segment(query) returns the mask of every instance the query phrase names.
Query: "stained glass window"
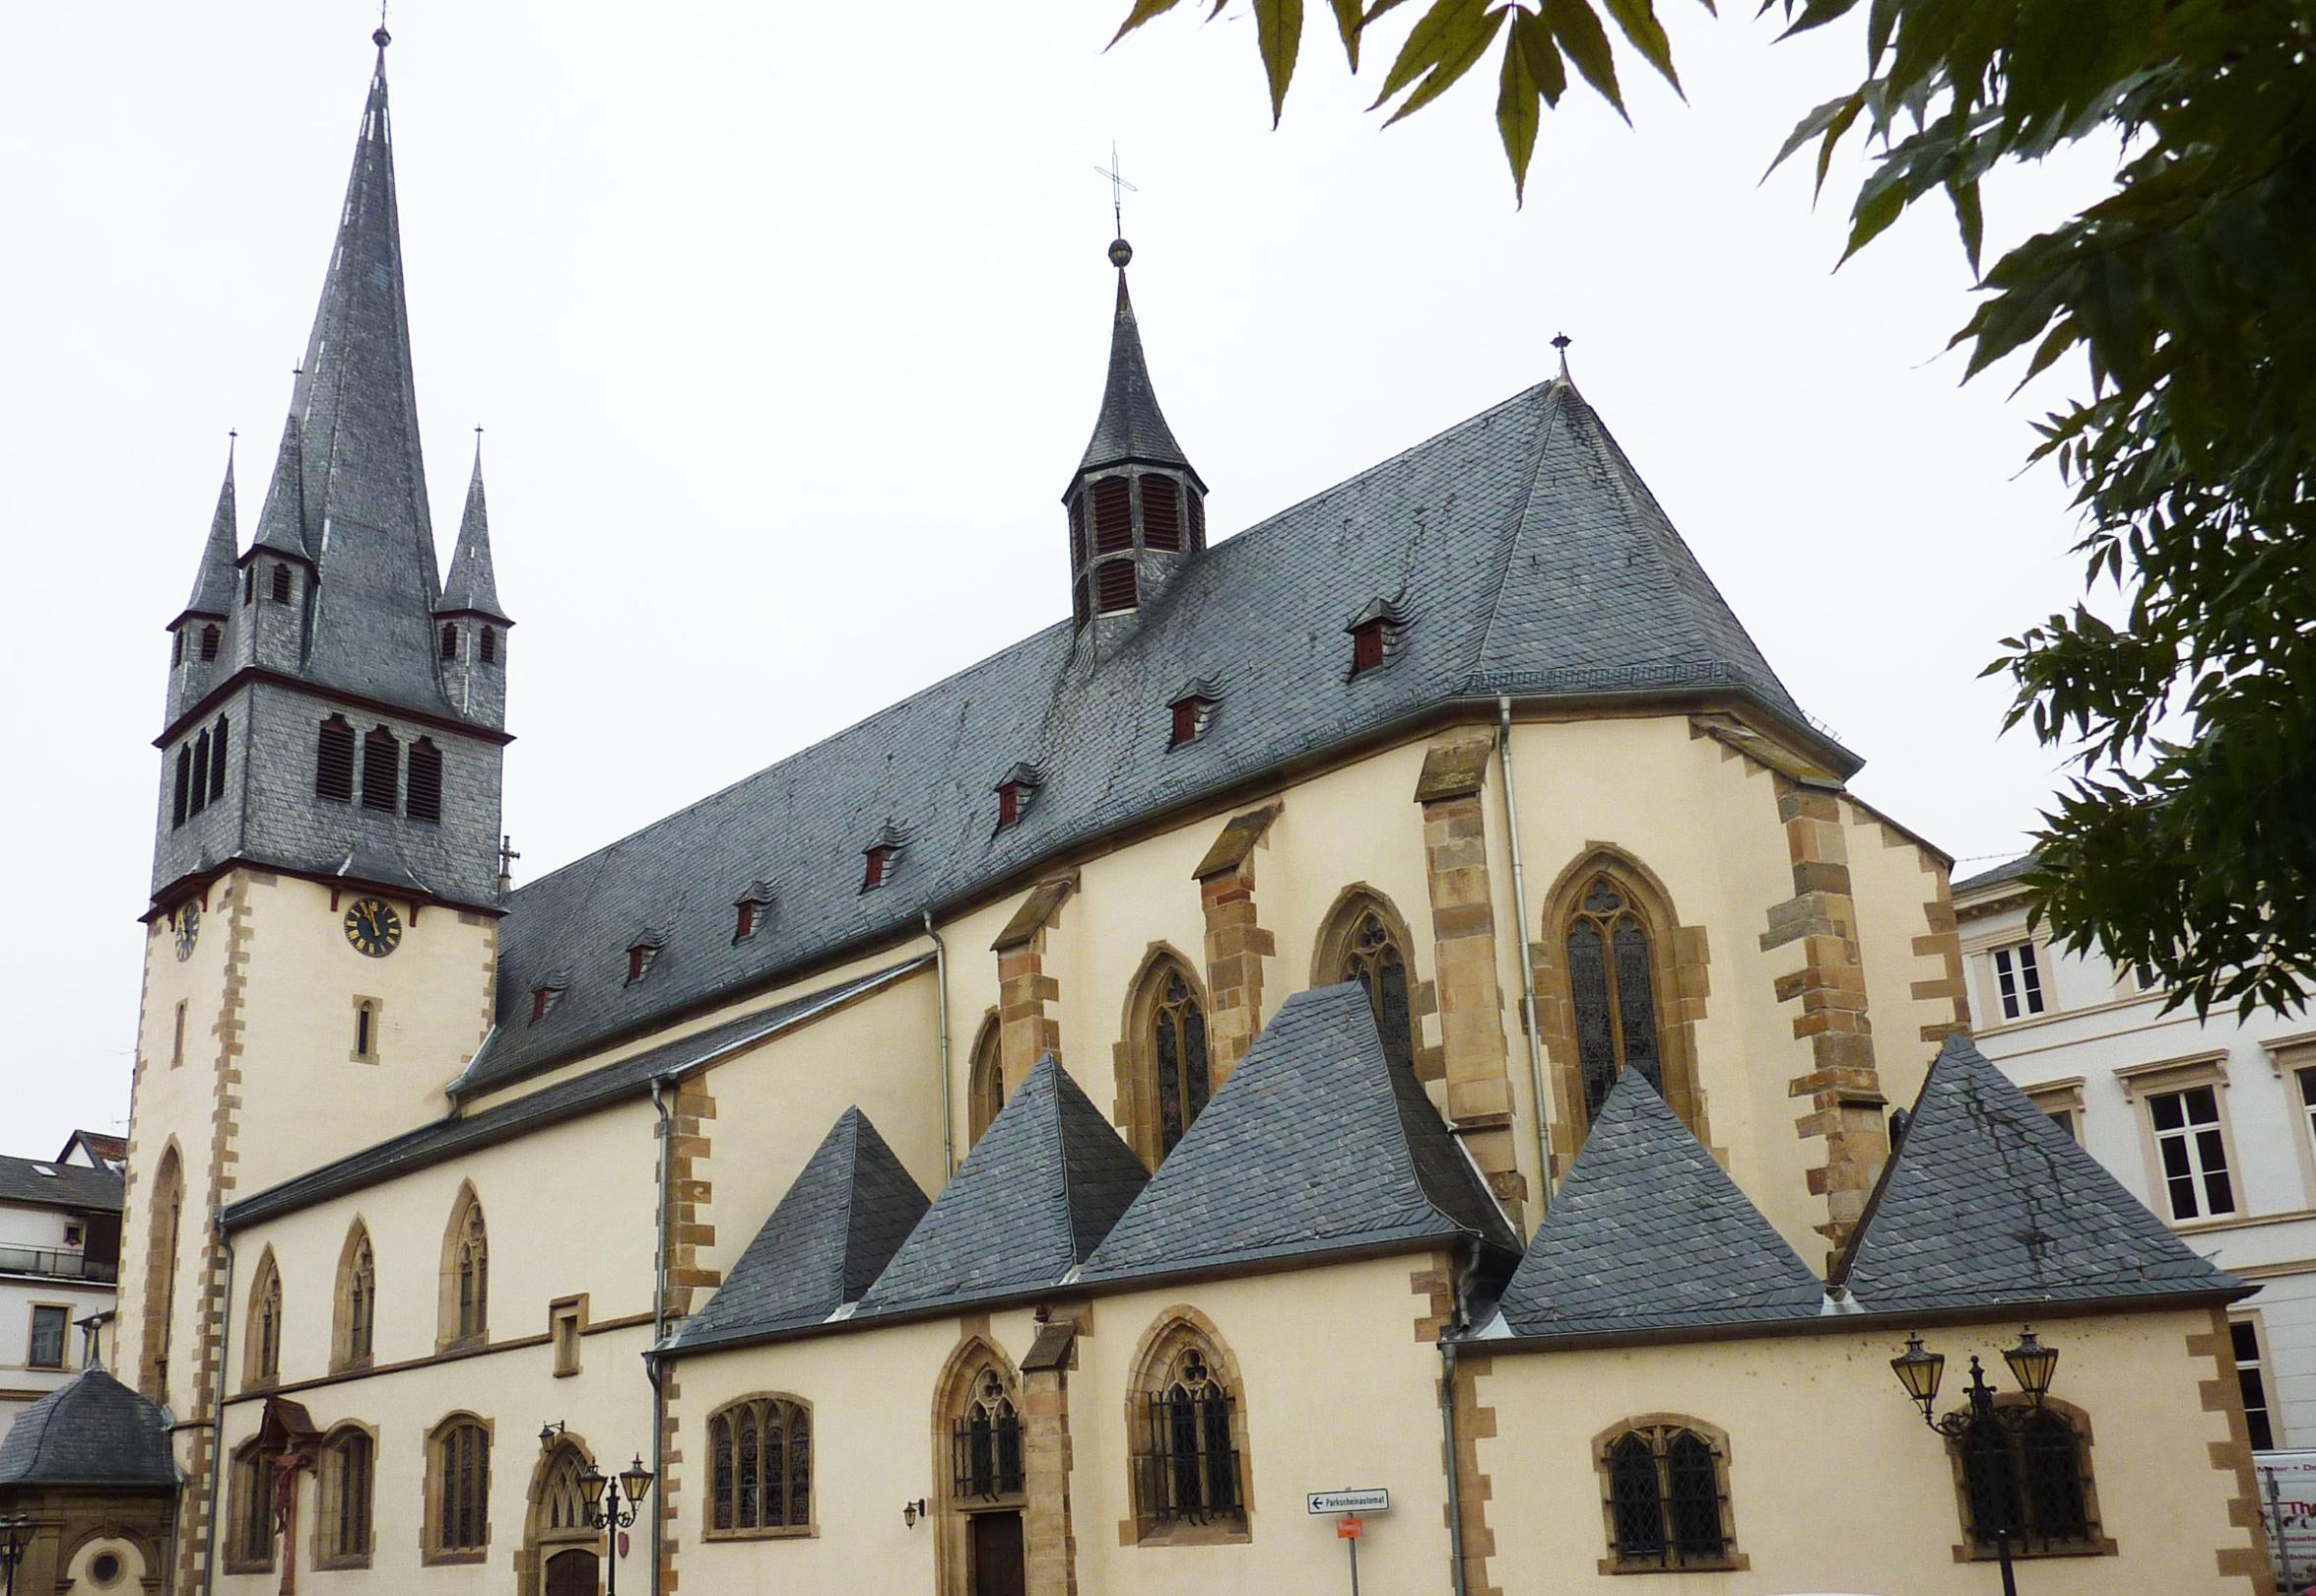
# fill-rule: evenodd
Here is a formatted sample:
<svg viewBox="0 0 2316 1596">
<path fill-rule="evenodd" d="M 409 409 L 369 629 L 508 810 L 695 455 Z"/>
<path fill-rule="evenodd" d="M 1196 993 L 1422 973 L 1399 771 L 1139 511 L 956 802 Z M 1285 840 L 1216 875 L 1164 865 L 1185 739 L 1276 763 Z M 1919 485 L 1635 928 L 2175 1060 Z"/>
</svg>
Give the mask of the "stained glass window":
<svg viewBox="0 0 2316 1596">
<path fill-rule="evenodd" d="M 1211 1082 L 1205 1023 L 1202 1010 L 1180 969 L 1166 969 L 1152 1018 L 1151 1044 L 1160 1131 L 1160 1156 L 1169 1153 L 1208 1101 Z"/>
<path fill-rule="evenodd" d="M 1357 981 L 1367 995 L 1387 1056 L 1404 1067 L 1413 1067 L 1415 1046 L 1407 962 L 1403 950 L 1380 914 L 1370 908 L 1359 916 L 1345 945 L 1341 978 Z"/>
<path fill-rule="evenodd" d="M 1647 929 L 1613 879 L 1602 874 L 1593 880 L 1566 932 L 1567 964 L 1579 1065 L 1588 1119 L 1599 1111 L 1621 1069 L 1636 1068 L 1661 1094 L 1664 1089 L 1661 1046 L 1655 1005 L 1653 956 Z"/>
<path fill-rule="evenodd" d="M 718 1530 L 772 1530 L 808 1527 L 811 1523 L 810 1411 L 800 1402 L 775 1396 L 745 1400 L 718 1414 L 710 1423 L 712 1524 Z"/>
</svg>

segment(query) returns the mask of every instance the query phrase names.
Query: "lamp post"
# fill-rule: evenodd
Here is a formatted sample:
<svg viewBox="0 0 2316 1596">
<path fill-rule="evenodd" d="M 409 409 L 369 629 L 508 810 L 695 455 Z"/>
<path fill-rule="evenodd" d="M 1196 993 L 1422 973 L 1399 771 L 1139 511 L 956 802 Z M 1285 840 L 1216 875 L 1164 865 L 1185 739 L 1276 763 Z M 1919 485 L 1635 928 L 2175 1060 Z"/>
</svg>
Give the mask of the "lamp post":
<svg viewBox="0 0 2316 1596">
<path fill-rule="evenodd" d="M 1908 1336 L 1905 1353 L 1889 1362 L 1910 1399 L 1920 1405 L 1926 1425 L 1947 1439 L 1964 1442 L 1966 1481 L 1969 1449 L 1995 1441 L 2007 1463 L 2000 1480 L 2003 1490 L 1973 1492 L 1972 1513 L 1992 1516 L 1995 1522 L 1974 1527 L 1993 1533 L 2005 1596 L 2018 1596 L 2012 1555 L 2018 1489 L 2007 1464 L 2012 1434 L 2025 1416 L 2041 1408 L 2052 1379 L 2059 1354 L 2039 1342 L 2030 1326 L 2023 1328 L 2019 1344 L 2004 1350 L 2003 1357 L 2031 1405 L 2025 1409 L 1998 1407 L 1994 1389 L 1986 1384 L 1980 1359 L 1972 1355 L 1966 1410 L 1941 1417 L 1933 1414 L 1946 1361 L 1942 1354 L 1926 1351 L 1920 1336 Z"/>
<path fill-rule="evenodd" d="M 13 1596 L 15 1572 L 27 1550 L 33 1526 L 30 1515 L 19 1514 L 0 1517 L 0 1589 Z"/>
<path fill-rule="evenodd" d="M 616 1596 L 616 1571 L 619 1555 L 618 1533 L 633 1524 L 654 1482 L 654 1473 L 642 1463 L 638 1454 L 629 1469 L 608 1477 L 591 1464 L 581 1477 L 582 1500 L 589 1526 L 607 1531 L 606 1560 L 606 1596 Z"/>
</svg>

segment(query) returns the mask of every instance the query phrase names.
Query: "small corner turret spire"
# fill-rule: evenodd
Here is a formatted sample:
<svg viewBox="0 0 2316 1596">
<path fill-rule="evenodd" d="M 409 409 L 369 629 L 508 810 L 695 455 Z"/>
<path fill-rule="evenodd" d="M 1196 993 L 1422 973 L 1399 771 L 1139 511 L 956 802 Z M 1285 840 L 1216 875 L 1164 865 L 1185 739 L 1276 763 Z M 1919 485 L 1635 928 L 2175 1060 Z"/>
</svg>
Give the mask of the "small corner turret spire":
<svg viewBox="0 0 2316 1596">
<path fill-rule="evenodd" d="M 1557 353 L 1559 362 L 1559 378 L 1563 381 L 1569 380 L 1569 369 L 1566 352 L 1573 340 L 1563 332 L 1556 333 L 1550 343 Z"/>
<path fill-rule="evenodd" d="M 237 543 L 236 496 L 233 441 L 238 434 L 229 431 L 229 458 L 193 584 L 179 622 L 196 616 L 223 622 L 230 614 L 235 581 L 234 570 Z"/>
</svg>

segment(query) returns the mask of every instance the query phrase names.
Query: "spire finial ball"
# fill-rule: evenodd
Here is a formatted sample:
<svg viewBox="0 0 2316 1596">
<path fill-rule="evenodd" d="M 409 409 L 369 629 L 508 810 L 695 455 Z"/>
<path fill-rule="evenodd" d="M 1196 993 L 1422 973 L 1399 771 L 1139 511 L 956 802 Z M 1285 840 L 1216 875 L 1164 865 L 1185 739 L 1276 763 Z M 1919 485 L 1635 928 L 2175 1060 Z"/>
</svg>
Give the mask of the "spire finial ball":
<svg viewBox="0 0 2316 1596">
<path fill-rule="evenodd" d="M 381 50 L 388 46 L 391 41 L 391 36 L 387 30 L 381 25 L 371 35 L 374 44 Z"/>
<path fill-rule="evenodd" d="M 1113 240 L 1107 247 L 1107 257 L 1114 266 L 1122 270 L 1130 263 L 1134 252 L 1129 242 L 1122 237 Z"/>
</svg>

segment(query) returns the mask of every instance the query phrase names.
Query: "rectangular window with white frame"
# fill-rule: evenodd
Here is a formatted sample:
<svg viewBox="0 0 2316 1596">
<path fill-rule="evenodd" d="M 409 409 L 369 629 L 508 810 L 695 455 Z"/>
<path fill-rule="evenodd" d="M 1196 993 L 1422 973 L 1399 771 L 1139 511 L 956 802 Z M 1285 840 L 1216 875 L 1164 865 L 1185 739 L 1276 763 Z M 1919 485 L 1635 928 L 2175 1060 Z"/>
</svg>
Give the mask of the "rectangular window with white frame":
<svg viewBox="0 0 2316 1596">
<path fill-rule="evenodd" d="M 2029 941 L 1994 948 L 1991 955 L 2000 1009 L 2004 1020 L 2014 1021 L 2045 1013 L 2045 1000 L 2036 945 Z"/>
<path fill-rule="evenodd" d="M 2200 1085 L 2180 1091 L 2150 1096 L 2147 1100 L 2159 1173 L 2172 1220 L 2181 1222 L 2232 1216 L 2238 1209 L 2215 1085 Z"/>
<path fill-rule="evenodd" d="M 2231 1347 L 2252 1447 L 2256 1451 L 2274 1450 L 2276 1442 L 2267 1388 L 2262 1329 L 2256 1317 L 2230 1319 Z"/>
<path fill-rule="evenodd" d="M 41 1369 L 60 1369 L 64 1367 L 70 1309 L 63 1305 L 37 1304 L 32 1308 L 32 1322 L 27 1363 L 30 1367 Z"/>
</svg>

